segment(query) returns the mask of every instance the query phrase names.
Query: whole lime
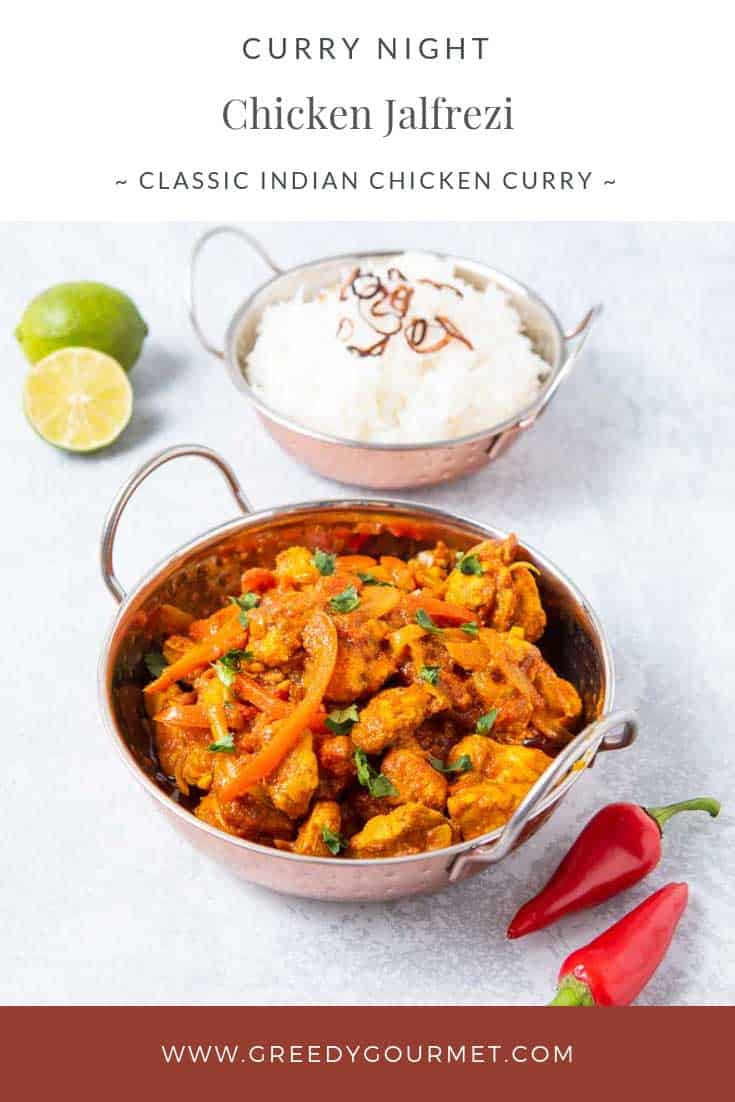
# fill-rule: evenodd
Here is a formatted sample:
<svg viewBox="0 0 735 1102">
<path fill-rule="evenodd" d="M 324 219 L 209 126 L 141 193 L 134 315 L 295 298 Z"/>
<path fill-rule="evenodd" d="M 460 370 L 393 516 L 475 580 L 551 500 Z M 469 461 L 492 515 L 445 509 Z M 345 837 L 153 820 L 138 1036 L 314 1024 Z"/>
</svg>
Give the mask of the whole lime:
<svg viewBox="0 0 735 1102">
<path fill-rule="evenodd" d="M 57 284 L 42 292 L 27 305 L 15 334 L 28 360 L 35 363 L 58 349 L 69 347 L 81 347 L 95 349 L 113 357 L 127 372 L 138 359 L 148 329 L 135 304 L 125 293 L 99 282 L 81 281 Z"/>
</svg>

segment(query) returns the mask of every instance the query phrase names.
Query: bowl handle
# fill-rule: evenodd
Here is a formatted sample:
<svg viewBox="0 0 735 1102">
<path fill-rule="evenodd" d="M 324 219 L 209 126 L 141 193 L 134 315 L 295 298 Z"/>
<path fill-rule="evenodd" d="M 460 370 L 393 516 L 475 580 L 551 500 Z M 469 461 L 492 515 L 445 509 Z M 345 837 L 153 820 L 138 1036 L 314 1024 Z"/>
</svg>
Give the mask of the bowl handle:
<svg viewBox="0 0 735 1102">
<path fill-rule="evenodd" d="M 146 478 L 165 463 L 181 457 L 194 456 L 209 460 L 219 469 L 227 482 L 238 505 L 244 514 L 251 512 L 252 508 L 232 468 L 218 453 L 204 446 L 198 445 L 180 445 L 160 451 L 141 467 L 125 482 L 112 504 L 104 522 L 101 539 L 100 556 L 102 575 L 106 585 L 116 600 L 121 603 L 125 598 L 126 594 L 114 571 L 113 560 L 114 541 L 119 523 L 126 506 L 137 489 Z"/>
<path fill-rule="evenodd" d="M 603 309 L 602 304 L 596 304 L 590 308 L 574 329 L 564 335 L 564 340 L 566 344 L 576 343 L 564 362 L 559 371 L 533 411 L 521 423 L 521 427 L 525 428 L 536 420 L 545 409 L 563 382 L 568 378 L 581 354 L 595 320 L 599 317 Z"/>
<path fill-rule="evenodd" d="M 220 359 L 224 359 L 224 351 L 209 342 L 204 333 L 199 318 L 197 307 L 198 300 L 196 292 L 198 268 L 202 250 L 209 240 L 216 236 L 225 235 L 239 236 L 264 262 L 271 270 L 274 275 L 280 275 L 284 271 L 273 260 L 258 240 L 246 231 L 234 225 L 220 225 L 209 230 L 202 234 L 194 245 L 190 256 L 189 275 L 188 314 L 193 328 L 204 349 Z"/>
<path fill-rule="evenodd" d="M 572 349 L 548 388 L 537 403 L 518 423 L 493 438 L 486 452 L 490 461 L 496 459 L 522 430 L 530 427 L 547 407 L 560 386 L 571 373 L 580 355 L 595 320 L 601 313 L 603 308 L 600 303 L 590 308 L 575 328 L 569 332 L 563 334 L 565 345 L 577 340 L 576 346 Z"/>
<path fill-rule="evenodd" d="M 506 824 L 497 840 L 471 848 L 455 857 L 449 871 L 449 881 L 461 879 L 462 870 L 470 863 L 492 864 L 502 860 L 513 848 L 530 819 L 536 814 L 541 804 L 564 776 L 577 764 L 583 762 L 586 767 L 598 750 L 624 749 L 635 740 L 638 732 L 637 720 L 633 714 L 623 711 L 617 711 L 604 716 L 591 724 L 571 741 L 531 788 Z"/>
</svg>

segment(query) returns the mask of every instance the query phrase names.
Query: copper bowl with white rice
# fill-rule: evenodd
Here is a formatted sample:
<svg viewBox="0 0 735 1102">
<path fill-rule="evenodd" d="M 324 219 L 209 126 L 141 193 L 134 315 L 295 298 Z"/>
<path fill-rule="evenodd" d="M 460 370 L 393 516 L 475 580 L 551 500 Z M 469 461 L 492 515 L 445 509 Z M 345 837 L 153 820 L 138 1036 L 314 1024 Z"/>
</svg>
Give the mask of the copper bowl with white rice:
<svg viewBox="0 0 735 1102">
<path fill-rule="evenodd" d="M 225 361 L 235 386 L 249 397 L 266 429 L 285 451 L 318 473 L 339 482 L 378 489 L 409 488 L 446 481 L 472 472 L 497 458 L 525 430 L 534 424 L 575 364 L 601 306 L 593 306 L 573 330 L 565 333 L 552 309 L 527 287 L 482 263 L 425 252 L 360 253 L 323 259 L 283 271 L 251 235 L 236 227 L 223 226 L 207 231 L 193 247 L 190 276 L 190 318 L 205 349 Z M 273 276 L 240 305 L 227 328 L 223 350 L 211 344 L 203 334 L 196 306 L 197 265 L 203 247 L 213 236 L 232 233 L 242 237 L 270 267 Z"/>
</svg>

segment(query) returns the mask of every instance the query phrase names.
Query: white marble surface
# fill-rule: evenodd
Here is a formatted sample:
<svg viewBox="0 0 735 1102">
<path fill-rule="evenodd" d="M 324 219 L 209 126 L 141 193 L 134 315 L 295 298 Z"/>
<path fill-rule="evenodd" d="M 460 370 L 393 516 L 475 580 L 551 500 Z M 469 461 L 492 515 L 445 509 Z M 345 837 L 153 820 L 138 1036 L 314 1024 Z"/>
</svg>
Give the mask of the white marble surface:
<svg viewBox="0 0 735 1102">
<path fill-rule="evenodd" d="M 659 1004 L 732 1003 L 735 986 L 732 675 L 733 432 L 732 428 L 735 225 L 266 225 L 258 232 L 285 265 L 335 252 L 380 245 L 425 246 L 484 259 L 532 284 L 573 324 L 596 299 L 607 311 L 576 374 L 541 424 L 499 464 L 463 482 L 422 492 L 418 497 L 521 532 L 576 579 L 603 617 L 619 668 L 618 703 L 637 708 L 643 729 L 638 745 L 625 753 L 605 755 L 542 834 L 497 869 L 433 898 L 369 906 L 323 905 L 281 897 L 239 883 L 186 847 L 131 780 L 102 729 L 95 698 L 98 649 L 114 609 L 97 571 L 98 537 L 104 512 L 122 479 L 159 447 L 193 439 L 216 447 L 233 462 L 257 506 L 350 493 L 297 468 L 265 436 L 218 366 L 196 346 L 182 302 L 187 254 L 200 226 L 183 225 L 4 225 L 0 230 L 0 307 L 5 397 L 0 414 L 4 467 L 1 599 L 6 641 L 0 861 L 2 868 L 0 1001 L 15 1003 L 539 1003 L 549 998 L 562 957 L 667 880 L 689 880 L 692 900 L 669 957 L 640 1001 Z M 133 423 L 118 444 L 100 456 L 76 458 L 48 449 L 27 427 L 19 408 L 24 362 L 11 334 L 27 299 L 47 284 L 70 278 L 98 278 L 121 286 L 138 301 L 152 332 L 133 376 L 137 403 Z M 537 888 L 588 816 L 610 798 L 655 803 L 711 791 L 726 802 L 719 822 L 695 816 L 669 824 L 662 866 L 625 897 L 520 944 L 504 943 L 504 925 L 531 888 Z M 125 516 L 119 543 L 119 575 L 129 583 L 170 548 L 233 513 L 221 480 L 205 466 L 187 460 L 148 483 Z M 224 242 L 206 264 L 208 319 L 214 334 L 256 277 L 256 266 Z"/>
</svg>

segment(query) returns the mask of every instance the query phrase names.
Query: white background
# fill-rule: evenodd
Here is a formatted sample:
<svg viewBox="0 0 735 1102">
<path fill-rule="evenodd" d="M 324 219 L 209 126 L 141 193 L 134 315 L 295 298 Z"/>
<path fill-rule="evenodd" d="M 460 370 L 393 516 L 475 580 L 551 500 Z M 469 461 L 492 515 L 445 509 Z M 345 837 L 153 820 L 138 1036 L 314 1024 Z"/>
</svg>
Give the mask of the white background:
<svg viewBox="0 0 735 1102">
<path fill-rule="evenodd" d="M 620 0 L 612 6 L 581 0 L 521 0 L 515 3 L 425 3 L 372 0 L 365 4 L 272 0 L 260 5 L 224 0 L 192 5 L 170 0 L 130 0 L 113 6 L 82 0 L 49 3 L 32 0 L 5 8 L 1 78 L 4 164 L 0 178 L 0 214 L 7 219 L 288 219 L 576 219 L 732 219 L 732 32 L 729 8 L 719 0 L 701 0 L 695 5 Z M 315 169 L 425 168 L 593 171 L 595 184 L 590 192 L 312 192 L 138 191 L 133 182 L 141 171 L 235 170 L 261 167 Z M 515 125 L 513 132 L 404 133 L 382 142 L 377 133 L 250 133 L 226 130 L 220 119 L 225 100 L 256 94 L 266 102 L 279 94 L 294 102 L 312 93 L 320 102 L 374 104 L 388 97 L 411 102 L 421 95 L 445 95 L 451 103 L 496 104 L 512 96 Z M 240 49 L 245 36 L 362 36 L 356 62 L 246 62 Z M 375 62 L 376 36 L 491 36 L 488 62 Z"/>
<path fill-rule="evenodd" d="M 0 772 L 0 1003 L 540 1004 L 550 998 L 562 959 L 667 880 L 688 880 L 692 897 L 668 959 L 639 1001 L 657 1004 L 732 1003 L 735 992 L 735 840 L 733 836 L 732 509 L 732 260 L 735 226 L 318 224 L 253 226 L 279 261 L 288 266 L 326 253 L 406 244 L 474 256 L 531 283 L 571 327 L 596 300 L 607 308 L 576 370 L 542 421 L 497 464 L 465 480 L 412 495 L 519 533 L 573 576 L 601 615 L 616 655 L 619 705 L 638 710 L 641 738 L 628 752 L 604 755 L 540 834 L 498 868 L 431 898 L 375 905 L 327 905 L 280 897 L 240 883 L 184 844 L 123 767 L 97 715 L 96 670 L 99 650 L 114 610 L 98 569 L 98 540 L 105 510 L 122 481 L 159 448 L 193 439 L 217 448 L 233 463 L 256 507 L 355 493 L 313 477 L 282 454 L 260 428 L 245 399 L 194 341 L 182 303 L 187 255 L 200 227 L 189 225 L 25 225 L 0 227 L 0 340 L 5 383 L 0 432 L 4 460 L 0 596 L 5 641 L 2 768 Z M 105 279 L 133 295 L 151 327 L 143 357 L 131 374 L 137 403 L 132 423 L 116 445 L 99 455 L 75 458 L 48 447 L 29 429 L 19 408 L 25 363 L 11 333 L 27 300 L 47 284 L 76 277 Z M 668 824 L 661 867 L 627 895 L 519 943 L 505 943 L 503 931 L 516 906 L 543 882 L 586 819 L 609 799 L 663 802 L 705 792 L 722 797 L 725 809 L 717 822 L 698 814 Z M 217 473 L 193 460 L 159 471 L 132 502 L 122 522 L 116 566 L 126 586 L 174 547 L 233 514 L 233 504 Z M 209 256 L 203 274 L 212 339 L 257 277 L 256 267 L 230 242 L 220 241 Z"/>
</svg>

